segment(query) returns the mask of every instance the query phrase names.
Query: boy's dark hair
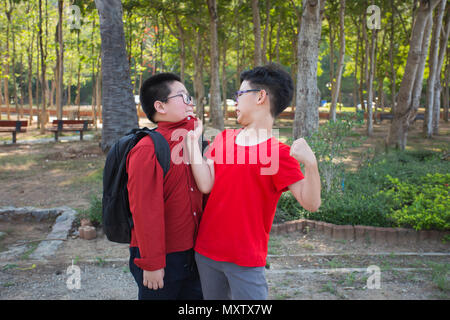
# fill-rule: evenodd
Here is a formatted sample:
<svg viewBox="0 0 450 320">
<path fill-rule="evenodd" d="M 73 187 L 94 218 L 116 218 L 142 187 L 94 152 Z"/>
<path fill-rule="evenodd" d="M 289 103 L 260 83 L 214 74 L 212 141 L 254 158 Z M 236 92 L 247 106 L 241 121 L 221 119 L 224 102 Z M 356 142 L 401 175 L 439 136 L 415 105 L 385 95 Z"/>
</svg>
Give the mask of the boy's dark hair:
<svg viewBox="0 0 450 320">
<path fill-rule="evenodd" d="M 154 102 L 158 100 L 161 101 L 165 101 L 170 93 L 169 83 L 170 84 L 175 81 L 180 81 L 181 83 L 180 77 L 172 73 L 161 73 L 152 76 L 144 81 L 140 89 L 140 100 L 143 110 L 147 116 L 150 121 L 157 123 L 152 119 L 156 111 L 154 107 Z"/>
<path fill-rule="evenodd" d="M 252 89 L 263 89 L 267 91 L 270 103 L 270 108 L 272 116 L 275 118 L 289 106 L 293 97 L 293 81 L 289 73 L 282 69 L 281 66 L 274 64 L 267 64 L 269 65 L 255 67 L 254 69 L 242 72 L 240 76 L 240 82 L 247 81 L 249 82 Z"/>
</svg>

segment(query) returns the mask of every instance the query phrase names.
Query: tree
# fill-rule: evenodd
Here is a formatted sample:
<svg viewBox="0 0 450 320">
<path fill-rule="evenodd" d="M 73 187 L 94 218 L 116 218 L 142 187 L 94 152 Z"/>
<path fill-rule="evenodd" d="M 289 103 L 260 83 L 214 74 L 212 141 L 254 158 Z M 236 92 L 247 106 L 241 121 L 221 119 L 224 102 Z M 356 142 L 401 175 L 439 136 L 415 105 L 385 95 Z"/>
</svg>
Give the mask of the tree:
<svg viewBox="0 0 450 320">
<path fill-rule="evenodd" d="M 437 60 L 437 65 L 436 69 L 434 90 L 433 107 L 433 119 L 432 123 L 433 129 L 433 134 L 437 136 L 439 128 L 440 112 L 441 92 L 442 88 L 441 81 L 441 72 L 443 65 L 444 59 L 447 50 L 447 58 L 449 57 L 450 53 L 448 52 L 447 45 L 450 35 L 450 6 L 447 6 L 447 8 L 445 28 L 442 28 L 441 38 L 439 48 L 439 52 Z M 447 113 L 448 111 L 449 99 L 448 94 L 446 99 L 444 95 L 444 106 L 447 106 Z M 447 95 L 448 93 L 448 85 L 447 87 Z"/>
<path fill-rule="evenodd" d="M 46 44 L 44 47 L 43 40 L 44 36 L 43 33 L 43 29 L 42 6 L 42 0 L 39 0 L 39 44 L 41 60 L 41 71 L 42 75 L 41 76 L 42 98 L 42 107 L 41 111 L 39 115 L 40 123 L 40 133 L 43 134 L 45 133 L 45 126 L 47 121 L 46 104 L 46 95 L 47 91 L 46 80 L 46 59 L 47 53 Z"/>
<path fill-rule="evenodd" d="M 56 29 L 56 41 L 55 41 L 58 45 L 55 47 L 56 51 L 56 70 L 55 74 L 56 90 L 56 104 L 58 112 L 58 119 L 63 119 L 63 78 L 64 70 L 63 72 L 64 67 L 63 60 L 64 55 L 63 36 L 63 0 L 58 0 L 58 14 L 59 20 Z"/>
<path fill-rule="evenodd" d="M 207 0 L 208 7 L 210 20 L 210 71 L 211 81 L 209 105 L 210 111 L 210 117 L 211 125 L 215 128 L 219 130 L 223 130 L 224 126 L 224 122 L 223 113 L 221 110 L 220 101 L 220 92 L 219 69 L 218 37 L 218 32 L 217 28 L 218 24 L 217 5 L 216 0 Z"/>
<path fill-rule="evenodd" d="M 297 139 L 302 136 L 309 136 L 317 130 L 319 122 L 318 106 L 320 97 L 317 86 L 317 71 L 319 44 L 321 36 L 321 32 L 323 11 L 326 0 L 303 0 L 303 10 L 301 18 L 301 25 L 298 37 L 298 61 L 295 108 L 295 114 L 293 130 L 293 138 Z"/>
<path fill-rule="evenodd" d="M 446 0 L 441 0 L 434 18 L 430 51 L 429 64 L 429 75 L 427 85 L 427 98 L 426 109 L 423 126 L 423 131 L 425 135 L 429 138 L 431 138 L 433 129 L 433 123 L 434 99 L 437 98 L 436 100 L 440 100 L 440 95 L 435 96 L 435 87 L 436 79 L 439 83 L 441 78 L 436 76 L 438 72 L 440 75 L 440 70 L 437 69 L 438 65 L 438 58 L 439 50 L 438 50 L 441 31 L 442 22 L 445 10 Z M 437 112 L 439 115 L 440 110 L 437 108 Z"/>
<path fill-rule="evenodd" d="M 130 76 L 130 72 L 125 45 L 125 41 L 122 17 L 122 5 L 120 0 L 94 0 L 99 13 L 100 22 L 101 44 L 102 74 L 102 112 L 103 122 L 101 147 L 103 151 L 107 151 L 118 139 L 131 129 L 138 127 L 138 120 L 131 82 Z"/>
<path fill-rule="evenodd" d="M 341 88 L 341 83 L 342 75 L 344 67 L 345 49 L 345 31 L 344 27 L 345 7 L 345 0 L 340 0 L 339 20 L 340 32 L 340 41 L 339 58 L 335 83 L 333 83 L 332 97 L 330 111 L 330 120 L 336 122 L 336 107 Z"/>
<path fill-rule="evenodd" d="M 368 79 L 367 88 L 368 92 L 367 99 L 367 135 L 372 137 L 373 133 L 373 92 L 374 94 L 373 86 L 373 82 L 375 74 L 375 67 L 377 40 L 377 28 L 373 28 L 372 33 L 370 49 L 370 70 L 368 74 Z"/>
<path fill-rule="evenodd" d="M 404 150 L 406 146 L 408 129 L 416 115 L 418 107 L 417 98 L 420 94 L 422 88 L 423 70 L 428 48 L 428 40 L 431 30 L 431 15 L 435 7 L 439 4 L 441 0 L 420 0 L 420 6 L 416 9 L 417 13 L 413 25 L 410 41 L 410 47 L 403 77 L 398 95 L 397 105 L 387 138 L 387 144 L 391 146 L 393 145 L 397 148 Z"/>
<path fill-rule="evenodd" d="M 5 61 L 4 70 L 4 77 L 3 81 L 4 85 L 4 90 L 5 102 L 7 110 L 7 119 L 10 120 L 10 105 L 9 88 L 10 66 L 9 40 L 10 36 L 11 16 L 13 11 L 13 7 L 10 0 L 9 8 L 6 0 L 5 2 L 4 0 L 5 12 L 7 18 L 6 37 L 6 48 L 4 60 Z"/>
<path fill-rule="evenodd" d="M 253 31 L 255 40 L 254 45 L 254 67 L 262 65 L 262 58 L 261 37 L 261 26 L 259 8 L 259 1 L 257 0 L 252 0 L 251 3 L 252 7 L 253 25 Z"/>
</svg>

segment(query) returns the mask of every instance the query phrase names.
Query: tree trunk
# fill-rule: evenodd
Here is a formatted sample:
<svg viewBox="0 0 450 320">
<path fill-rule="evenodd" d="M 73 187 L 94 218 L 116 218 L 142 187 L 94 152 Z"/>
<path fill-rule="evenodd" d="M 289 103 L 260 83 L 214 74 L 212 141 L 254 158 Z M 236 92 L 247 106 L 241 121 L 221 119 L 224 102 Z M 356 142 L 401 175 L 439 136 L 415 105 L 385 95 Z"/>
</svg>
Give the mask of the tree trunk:
<svg viewBox="0 0 450 320">
<path fill-rule="evenodd" d="M 280 43 L 281 25 L 281 13 L 279 13 L 278 16 L 278 22 L 276 40 L 276 50 L 275 48 L 276 54 L 276 63 L 279 64 L 280 64 Z"/>
<path fill-rule="evenodd" d="M 64 51 L 63 44 L 63 31 L 62 33 L 63 25 L 63 0 L 58 0 L 58 11 L 59 21 L 57 25 L 57 41 L 58 45 L 56 49 L 57 57 L 56 65 L 57 67 L 55 75 L 57 75 L 55 83 L 56 85 L 56 105 L 58 112 L 58 119 L 63 119 L 63 55 Z"/>
<path fill-rule="evenodd" d="M 318 129 L 319 121 L 318 109 L 320 96 L 317 86 L 317 68 L 319 45 L 321 34 L 323 9 L 326 0 L 304 0 L 301 21 L 301 25 L 298 40 L 298 62 L 296 92 L 297 92 L 295 104 L 296 105 L 293 132 L 293 138 L 297 139 L 301 137 L 309 136 Z"/>
<path fill-rule="evenodd" d="M 227 110 L 227 85 L 226 64 L 227 44 L 226 39 L 225 39 L 222 46 L 222 57 L 221 62 L 222 66 L 221 79 L 222 95 L 223 115 L 224 119 L 228 119 Z"/>
<path fill-rule="evenodd" d="M 261 41 L 261 27 L 259 9 L 259 1 L 257 0 L 253 0 L 251 1 L 253 20 L 253 31 L 255 40 L 254 45 L 254 67 L 262 65 Z"/>
<path fill-rule="evenodd" d="M 423 125 L 423 133 L 427 138 L 431 138 L 433 131 L 433 118 L 434 104 L 440 99 L 440 95 L 435 97 L 435 82 L 436 80 L 440 81 L 440 70 L 437 69 L 438 62 L 439 44 L 439 38 L 440 38 L 442 22 L 445 10 L 446 0 L 441 0 L 441 2 L 437 9 L 433 22 L 432 35 L 430 47 L 430 55 L 428 64 L 429 66 L 429 75 L 427 83 L 426 103 L 425 108 L 425 113 Z M 439 77 L 436 76 L 436 73 L 439 73 Z M 437 97 L 436 101 L 433 100 Z M 439 113 L 439 109 L 436 111 Z"/>
<path fill-rule="evenodd" d="M 50 105 L 50 108 L 53 109 L 55 105 L 55 98 L 56 100 L 55 94 L 56 88 L 57 74 L 57 70 L 56 65 L 54 69 L 53 67 L 53 73 L 54 77 L 51 81 L 51 90 L 47 86 L 48 97 Z M 46 85 L 48 86 L 48 82 Z"/>
<path fill-rule="evenodd" d="M 358 112 L 357 106 L 358 102 L 358 86 L 357 82 L 358 72 L 359 52 L 360 51 L 359 47 L 360 39 L 360 30 L 358 26 L 357 28 L 356 49 L 354 58 L 355 64 L 354 77 L 353 98 L 355 110 L 355 112 Z M 357 26 L 357 22 L 356 18 L 352 19 L 353 23 Z"/>
<path fill-rule="evenodd" d="M 102 68 L 100 59 L 99 58 L 98 65 L 98 69 L 96 77 L 96 105 L 94 119 L 94 123 L 95 129 L 97 129 L 98 115 L 101 111 L 102 91 Z"/>
<path fill-rule="evenodd" d="M 370 138 L 373 134 L 373 91 L 374 93 L 373 86 L 373 82 L 375 74 L 376 46 L 377 48 L 377 35 L 378 31 L 375 27 L 372 31 L 372 35 L 370 53 L 370 69 L 368 77 L 368 86 L 367 91 L 368 89 L 367 108 L 367 134 Z"/>
<path fill-rule="evenodd" d="M 446 20 L 445 29 L 442 30 L 442 34 L 440 42 L 440 46 L 437 65 L 436 77 L 435 81 L 434 92 L 433 119 L 432 123 L 433 131 L 433 135 L 438 135 L 439 127 L 440 116 L 441 96 L 442 85 L 441 84 L 441 75 L 445 54 L 446 54 L 448 40 L 450 35 L 450 7 L 447 7 L 447 16 Z M 446 100 L 444 100 L 444 105 L 447 105 L 447 111 L 448 107 L 449 100 L 448 95 Z M 447 56 L 450 56 L 450 51 L 447 51 Z"/>
<path fill-rule="evenodd" d="M 391 19 L 391 26 L 389 56 L 390 65 L 391 77 L 391 111 L 392 115 L 395 111 L 396 105 L 396 72 L 393 59 L 394 53 L 394 16 L 393 11 L 394 13 L 394 0 L 391 0 L 391 8 L 392 12 Z"/>
<path fill-rule="evenodd" d="M 18 121 L 20 117 L 19 104 L 17 92 L 16 73 L 16 63 L 15 56 L 16 58 L 15 41 L 15 32 L 13 27 L 11 31 L 12 35 L 12 62 L 11 60 L 12 68 L 12 73 L 13 91 L 14 103 L 16 111 L 16 115 Z"/>
<path fill-rule="evenodd" d="M 33 53 L 32 46 L 31 44 L 30 51 L 28 54 L 28 94 L 29 114 L 29 124 L 32 125 L 33 119 L 33 102 L 32 83 L 32 69 L 33 63 L 32 65 Z"/>
<path fill-rule="evenodd" d="M 181 49 L 180 58 L 180 78 L 182 83 L 184 84 L 185 82 L 185 62 L 186 58 L 185 47 L 185 37 L 184 30 L 178 17 L 177 15 L 176 17 L 176 22 L 178 30 L 179 36 L 179 41 Z"/>
<path fill-rule="evenodd" d="M 81 99 L 81 83 L 80 79 L 81 75 L 81 67 L 80 48 L 80 43 L 79 39 L 80 35 L 80 29 L 78 29 L 77 32 L 77 47 L 78 61 L 77 80 L 77 94 L 75 99 L 75 103 L 78 107 L 77 112 L 77 117 L 78 121 L 80 119 Z"/>
<path fill-rule="evenodd" d="M 330 115 L 330 120 L 334 122 L 336 121 L 336 108 L 338 97 L 340 93 L 341 87 L 341 80 L 344 66 L 345 50 L 345 31 L 344 27 L 345 9 L 345 0 L 340 0 L 340 12 L 339 16 L 340 30 L 340 40 L 339 59 L 337 68 L 336 81 L 333 85 L 332 98 L 331 102 Z"/>
<path fill-rule="evenodd" d="M 210 57 L 211 77 L 210 98 L 209 100 L 210 116 L 211 125 L 215 128 L 219 130 L 223 130 L 224 124 L 223 114 L 221 110 L 220 103 L 220 86 L 219 73 L 218 40 L 218 33 L 217 29 L 218 25 L 217 6 L 216 0 L 207 0 L 208 7 L 209 11 L 210 21 Z"/>
<path fill-rule="evenodd" d="M 365 9 L 364 11 L 362 29 L 363 38 L 365 51 L 364 56 L 364 65 L 363 63 L 364 71 L 364 76 L 363 81 L 362 92 L 364 93 L 364 87 L 365 87 L 367 91 L 368 86 L 369 78 L 369 63 L 370 49 L 367 31 L 367 13 Z M 368 105 L 366 100 L 366 103 L 362 102 L 362 107 L 365 112 L 367 112 L 367 107 Z M 364 3 L 366 8 L 368 6 L 368 2 L 366 0 Z M 364 102 L 364 95 L 363 93 L 362 95 L 362 99 Z"/>
<path fill-rule="evenodd" d="M 39 97 L 39 93 L 40 89 L 39 85 L 40 81 L 39 60 L 40 59 L 39 50 L 39 36 L 37 36 L 36 39 L 36 48 L 37 52 L 36 57 L 36 75 L 35 94 L 35 98 L 37 109 L 36 111 L 38 116 L 37 127 L 39 129 L 40 129 L 40 125 L 39 116 L 40 112 Z"/>
<path fill-rule="evenodd" d="M 416 114 L 418 105 L 416 107 L 422 86 L 424 60 L 426 60 L 428 44 L 428 37 L 431 31 L 431 15 L 434 9 L 441 0 L 430 0 L 428 1 L 421 1 L 415 18 L 410 40 L 410 48 L 405 68 L 405 71 L 399 91 L 397 105 L 386 142 L 389 145 L 393 145 L 397 148 L 404 150 L 406 146 L 408 129 Z"/>
<path fill-rule="evenodd" d="M 367 35 L 364 36 L 366 26 L 365 22 L 361 22 L 361 19 L 358 28 L 361 27 L 362 31 L 362 36 L 360 39 L 361 55 L 360 74 L 359 91 L 359 95 L 361 108 L 365 113 L 366 109 L 366 105 L 364 101 L 364 83 L 366 76 L 367 70 L 365 66 L 366 62 L 367 50 L 366 51 L 364 45 L 366 45 L 365 37 L 367 37 Z"/>
<path fill-rule="evenodd" d="M 44 52 L 43 38 L 42 40 L 43 35 L 43 31 L 42 24 L 43 21 L 42 16 L 42 0 L 39 0 L 39 41 L 41 56 L 41 73 L 42 101 L 42 106 L 39 118 L 40 122 L 40 133 L 43 134 L 45 133 L 45 126 L 47 122 L 46 105 L 46 93 L 47 89 L 46 82 L 46 54 L 47 56 L 46 49 Z"/>
<path fill-rule="evenodd" d="M 448 53 L 447 56 L 447 65 L 445 75 L 445 85 L 443 97 L 444 106 L 444 120 L 447 124 L 448 120 L 449 113 L 450 95 L 450 56 Z"/>
<path fill-rule="evenodd" d="M 268 34 L 270 27 L 270 11 L 271 5 L 270 0 L 266 0 L 266 20 L 265 25 L 263 42 L 262 55 L 262 63 L 266 64 L 267 62 L 267 42 Z"/>
<path fill-rule="evenodd" d="M 126 50 L 122 16 L 122 5 L 120 0 L 94 0 L 99 13 L 100 22 L 101 44 L 102 78 L 102 115 L 103 121 L 101 146 L 103 151 L 107 151 L 122 136 L 131 129 L 138 127 L 138 120 L 130 76 L 130 71 L 128 63 Z"/>
<path fill-rule="evenodd" d="M 69 74 L 67 78 L 68 78 L 67 91 L 67 105 L 70 109 L 71 105 L 71 95 L 72 77 L 72 61 L 71 61 L 68 72 Z M 64 104 L 64 99 L 63 102 Z"/>
<path fill-rule="evenodd" d="M 7 110 L 7 120 L 10 120 L 10 107 L 9 84 L 9 78 L 11 77 L 10 72 L 10 62 L 9 43 L 11 23 L 11 19 L 13 8 L 11 1 L 10 4 L 9 9 L 7 9 L 7 1 L 4 2 L 5 8 L 5 13 L 7 18 L 6 33 L 6 48 L 4 62 L 5 60 L 4 73 L 4 82 L 3 80 L 4 87 L 4 91 L 5 103 Z M 14 78 L 14 72 L 13 75 Z"/>
<path fill-rule="evenodd" d="M 204 105 L 203 101 L 205 97 L 205 91 L 203 79 L 203 74 L 204 56 L 201 39 L 201 35 L 198 30 L 196 40 L 196 53 L 194 56 L 194 77 L 193 81 L 196 103 L 196 108 L 197 118 L 201 119 L 203 124 L 204 114 Z"/>
</svg>

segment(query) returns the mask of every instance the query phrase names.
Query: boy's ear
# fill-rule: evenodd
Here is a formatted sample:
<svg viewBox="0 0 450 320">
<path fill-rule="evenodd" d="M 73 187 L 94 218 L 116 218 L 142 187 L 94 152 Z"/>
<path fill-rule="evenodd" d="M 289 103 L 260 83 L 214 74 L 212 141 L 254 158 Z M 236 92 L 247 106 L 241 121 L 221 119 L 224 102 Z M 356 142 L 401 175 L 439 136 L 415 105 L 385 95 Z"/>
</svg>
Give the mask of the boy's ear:
<svg viewBox="0 0 450 320">
<path fill-rule="evenodd" d="M 156 111 L 157 112 L 163 114 L 167 113 L 166 112 L 165 107 L 164 109 L 164 104 L 160 101 L 155 101 L 154 103 L 154 107 Z"/>
<path fill-rule="evenodd" d="M 257 103 L 260 104 L 264 103 L 265 100 L 269 98 L 267 93 L 266 90 L 262 89 L 263 90 L 259 91 L 258 95 L 258 99 Z"/>
</svg>

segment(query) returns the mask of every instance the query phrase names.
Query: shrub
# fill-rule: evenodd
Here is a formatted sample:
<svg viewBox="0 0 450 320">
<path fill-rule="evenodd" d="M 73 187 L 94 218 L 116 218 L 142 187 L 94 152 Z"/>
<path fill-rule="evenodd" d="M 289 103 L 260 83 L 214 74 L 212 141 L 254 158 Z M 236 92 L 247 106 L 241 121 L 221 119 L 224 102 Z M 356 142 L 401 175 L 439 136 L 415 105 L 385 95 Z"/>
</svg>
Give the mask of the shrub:
<svg viewBox="0 0 450 320">
<path fill-rule="evenodd" d="M 98 196 L 94 195 L 92 197 L 91 195 L 90 207 L 87 209 L 83 210 L 79 210 L 78 218 L 81 220 L 81 219 L 85 218 L 90 220 L 95 226 L 101 225 L 102 221 L 102 198 Z"/>
<path fill-rule="evenodd" d="M 450 201 L 448 185 L 450 182 L 450 174 L 444 174 L 436 173 L 434 174 L 428 174 L 422 178 L 422 184 L 416 184 L 405 182 L 400 182 L 399 179 L 388 176 L 388 180 L 392 183 L 392 187 L 387 190 L 380 191 L 380 194 L 387 195 L 391 206 L 390 213 L 397 226 L 411 227 L 417 230 L 427 229 L 446 230 L 450 230 Z"/>
<path fill-rule="evenodd" d="M 362 225 L 385 227 L 401 226 L 419 229 L 450 229 L 450 202 L 448 186 L 450 179 L 450 163 L 441 159 L 439 153 L 426 151 L 402 151 L 376 156 L 369 160 L 356 172 L 344 172 L 340 185 L 336 182 L 329 192 L 322 187 L 322 204 L 318 211 L 314 213 L 304 210 L 290 193 L 284 193 L 280 200 L 277 214 L 286 220 L 305 218 L 337 224 Z"/>
<path fill-rule="evenodd" d="M 319 127 L 319 130 L 308 138 L 308 143 L 315 154 L 318 162 L 319 171 L 321 175 L 321 182 L 327 193 L 340 188 L 344 172 L 344 168 L 343 164 L 336 161 L 336 159 L 343 156 L 344 151 L 351 147 L 359 145 L 359 142 L 349 142 L 346 138 L 353 134 L 352 129 L 356 124 L 351 115 L 345 115 L 335 122 L 329 121 Z"/>
</svg>

